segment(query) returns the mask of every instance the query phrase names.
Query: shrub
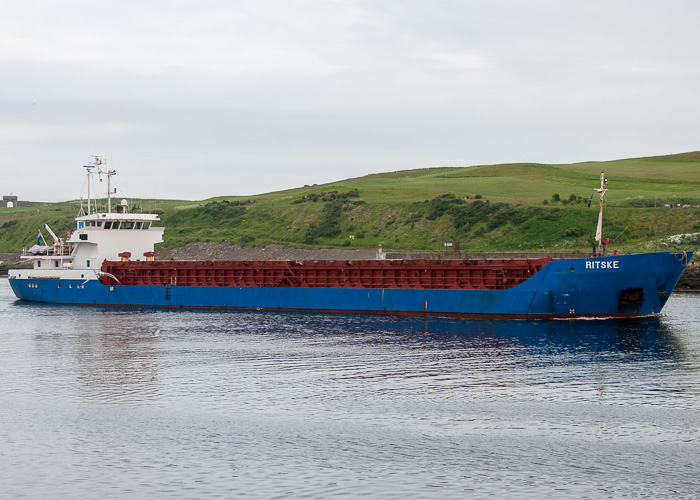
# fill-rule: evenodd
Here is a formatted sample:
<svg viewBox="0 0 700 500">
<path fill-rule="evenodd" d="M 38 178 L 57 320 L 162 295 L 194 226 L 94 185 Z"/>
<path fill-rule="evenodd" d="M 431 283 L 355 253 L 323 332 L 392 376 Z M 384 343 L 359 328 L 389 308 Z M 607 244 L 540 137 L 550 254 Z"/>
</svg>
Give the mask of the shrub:
<svg viewBox="0 0 700 500">
<path fill-rule="evenodd" d="M 434 220 L 442 216 L 450 210 L 454 205 L 458 205 L 466 203 L 462 198 L 458 198 L 453 194 L 446 194 L 430 200 L 429 205 L 429 214 L 425 217 L 429 220 Z"/>
<path fill-rule="evenodd" d="M 341 233 L 340 220 L 342 212 L 342 202 L 337 200 L 326 204 L 323 209 L 320 222 L 317 224 L 310 224 L 305 234 L 304 243 L 308 244 L 312 244 L 316 242 L 321 238 L 333 238 Z"/>
</svg>

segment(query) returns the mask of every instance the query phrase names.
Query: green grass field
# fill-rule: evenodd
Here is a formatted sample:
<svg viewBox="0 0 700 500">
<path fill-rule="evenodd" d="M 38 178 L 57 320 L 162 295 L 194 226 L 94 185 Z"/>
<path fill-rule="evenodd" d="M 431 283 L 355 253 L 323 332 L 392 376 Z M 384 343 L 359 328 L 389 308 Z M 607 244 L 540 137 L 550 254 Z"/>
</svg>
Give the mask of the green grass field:
<svg viewBox="0 0 700 500">
<path fill-rule="evenodd" d="M 157 210 L 166 228 L 164 246 L 173 247 L 197 241 L 229 242 L 249 246 L 275 243 L 295 247 L 325 247 L 374 248 L 381 243 L 386 248 L 428 251 L 441 251 L 445 241 L 459 241 L 462 251 L 590 251 L 598 213 L 596 196 L 590 209 L 586 206 L 603 170 L 609 180 L 605 212 L 605 235 L 611 239 L 611 245 L 628 252 L 697 247 L 700 239 L 690 238 L 678 245 L 663 241 L 671 235 L 700 232 L 700 152 L 658 157 L 580 163 L 569 165 L 515 164 L 428 168 L 370 175 L 353 179 L 242 198 L 223 196 L 201 201 L 165 200 L 132 200 L 146 211 Z M 59 236 L 72 229 L 71 223 L 80 208 L 77 200 L 26 208 L 0 209 L 0 252 L 17 252 L 22 246 L 35 243 L 37 230 L 47 222 Z M 562 201 L 551 201 L 556 194 Z"/>
</svg>

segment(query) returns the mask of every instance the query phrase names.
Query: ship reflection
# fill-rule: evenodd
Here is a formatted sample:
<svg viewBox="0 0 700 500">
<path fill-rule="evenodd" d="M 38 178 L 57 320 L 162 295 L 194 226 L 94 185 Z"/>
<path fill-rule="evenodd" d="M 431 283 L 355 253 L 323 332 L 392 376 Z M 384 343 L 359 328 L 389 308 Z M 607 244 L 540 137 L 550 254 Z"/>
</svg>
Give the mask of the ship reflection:
<svg viewBox="0 0 700 500">
<path fill-rule="evenodd" d="M 76 387 L 80 387 L 85 398 L 94 400 L 118 402 L 122 404 L 139 403 L 153 398 L 159 388 L 161 357 L 159 342 L 157 315 L 150 311 L 128 311 L 116 309 L 100 309 L 75 306 L 61 306 L 26 303 L 17 303 L 17 308 L 30 309 L 34 315 L 50 317 L 55 324 L 50 332 L 42 331 L 35 334 L 35 343 L 47 355 L 59 360 L 64 367 L 78 383 Z"/>
<path fill-rule="evenodd" d="M 245 351 L 247 357 L 238 364 L 257 359 L 272 359 L 270 366 L 286 362 L 303 352 L 311 359 L 327 359 L 342 368 L 345 359 L 352 359 L 346 367 L 335 374 L 342 378 L 383 379 L 387 377 L 453 375 L 455 384 L 475 384 L 475 373 L 511 373 L 525 366 L 533 370 L 526 375 L 531 383 L 554 383 L 538 368 L 577 367 L 586 368 L 616 365 L 623 367 L 655 360 L 658 368 L 683 368 L 685 360 L 694 354 L 684 345 L 682 332 L 676 332 L 672 323 L 658 317 L 629 320 L 577 320 L 573 321 L 473 320 L 352 315 L 218 311 L 175 311 L 167 310 L 36 306 L 23 304 L 38 313 L 62 317 L 55 335 L 42 337 L 42 343 L 53 342 L 57 355 L 69 354 L 73 361 L 72 371 L 89 398 L 136 403 L 157 398 L 171 377 L 187 377 L 174 368 L 187 359 L 199 369 L 208 363 L 231 362 L 227 357 L 234 351 Z M 489 385 L 508 384 L 501 376 L 480 380 Z M 580 375 L 581 380 L 596 375 L 587 371 Z M 318 366 L 311 362 L 305 369 L 313 371 Z M 561 371 L 562 380 L 572 375 Z M 443 380 L 442 390 L 451 387 Z"/>
<path fill-rule="evenodd" d="M 616 354 L 612 359 L 618 361 L 622 358 L 633 360 L 646 359 L 662 359 L 680 361 L 684 360 L 684 346 L 671 327 L 659 317 L 632 319 L 529 321 L 523 320 L 463 320 L 444 318 L 398 318 L 351 316 L 355 322 L 352 328 L 356 342 L 399 344 L 448 350 L 463 349 L 467 350 L 492 348 L 496 354 L 499 349 L 515 348 L 529 352 L 547 353 L 568 352 L 576 354 L 576 359 L 586 359 L 585 355 Z M 333 335 L 344 335 L 349 322 L 348 317 L 341 321 L 325 317 L 317 325 L 319 329 Z M 334 326 L 329 330 L 327 322 L 334 321 Z M 605 361 L 605 357 L 597 356 L 596 361 Z"/>
</svg>

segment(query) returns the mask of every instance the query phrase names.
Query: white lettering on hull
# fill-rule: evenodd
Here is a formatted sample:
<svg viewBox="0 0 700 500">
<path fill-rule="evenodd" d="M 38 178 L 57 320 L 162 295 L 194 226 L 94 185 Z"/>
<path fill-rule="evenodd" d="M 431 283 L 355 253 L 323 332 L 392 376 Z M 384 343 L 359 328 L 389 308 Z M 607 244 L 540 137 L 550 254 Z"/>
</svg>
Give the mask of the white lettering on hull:
<svg viewBox="0 0 700 500">
<path fill-rule="evenodd" d="M 619 261 L 615 260 L 616 261 L 586 261 L 586 269 L 619 269 Z"/>
</svg>

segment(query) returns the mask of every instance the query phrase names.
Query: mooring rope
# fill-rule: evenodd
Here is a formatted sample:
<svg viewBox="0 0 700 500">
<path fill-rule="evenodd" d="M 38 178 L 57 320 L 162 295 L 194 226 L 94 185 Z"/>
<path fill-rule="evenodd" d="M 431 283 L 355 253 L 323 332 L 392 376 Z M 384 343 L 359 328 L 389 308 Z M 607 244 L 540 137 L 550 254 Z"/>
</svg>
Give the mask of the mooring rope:
<svg viewBox="0 0 700 500">
<path fill-rule="evenodd" d="M 683 266 L 687 266 L 688 262 L 688 258 L 687 251 L 681 251 L 679 252 L 674 252 L 674 256 L 675 256 L 677 261 L 681 262 Z"/>
</svg>

